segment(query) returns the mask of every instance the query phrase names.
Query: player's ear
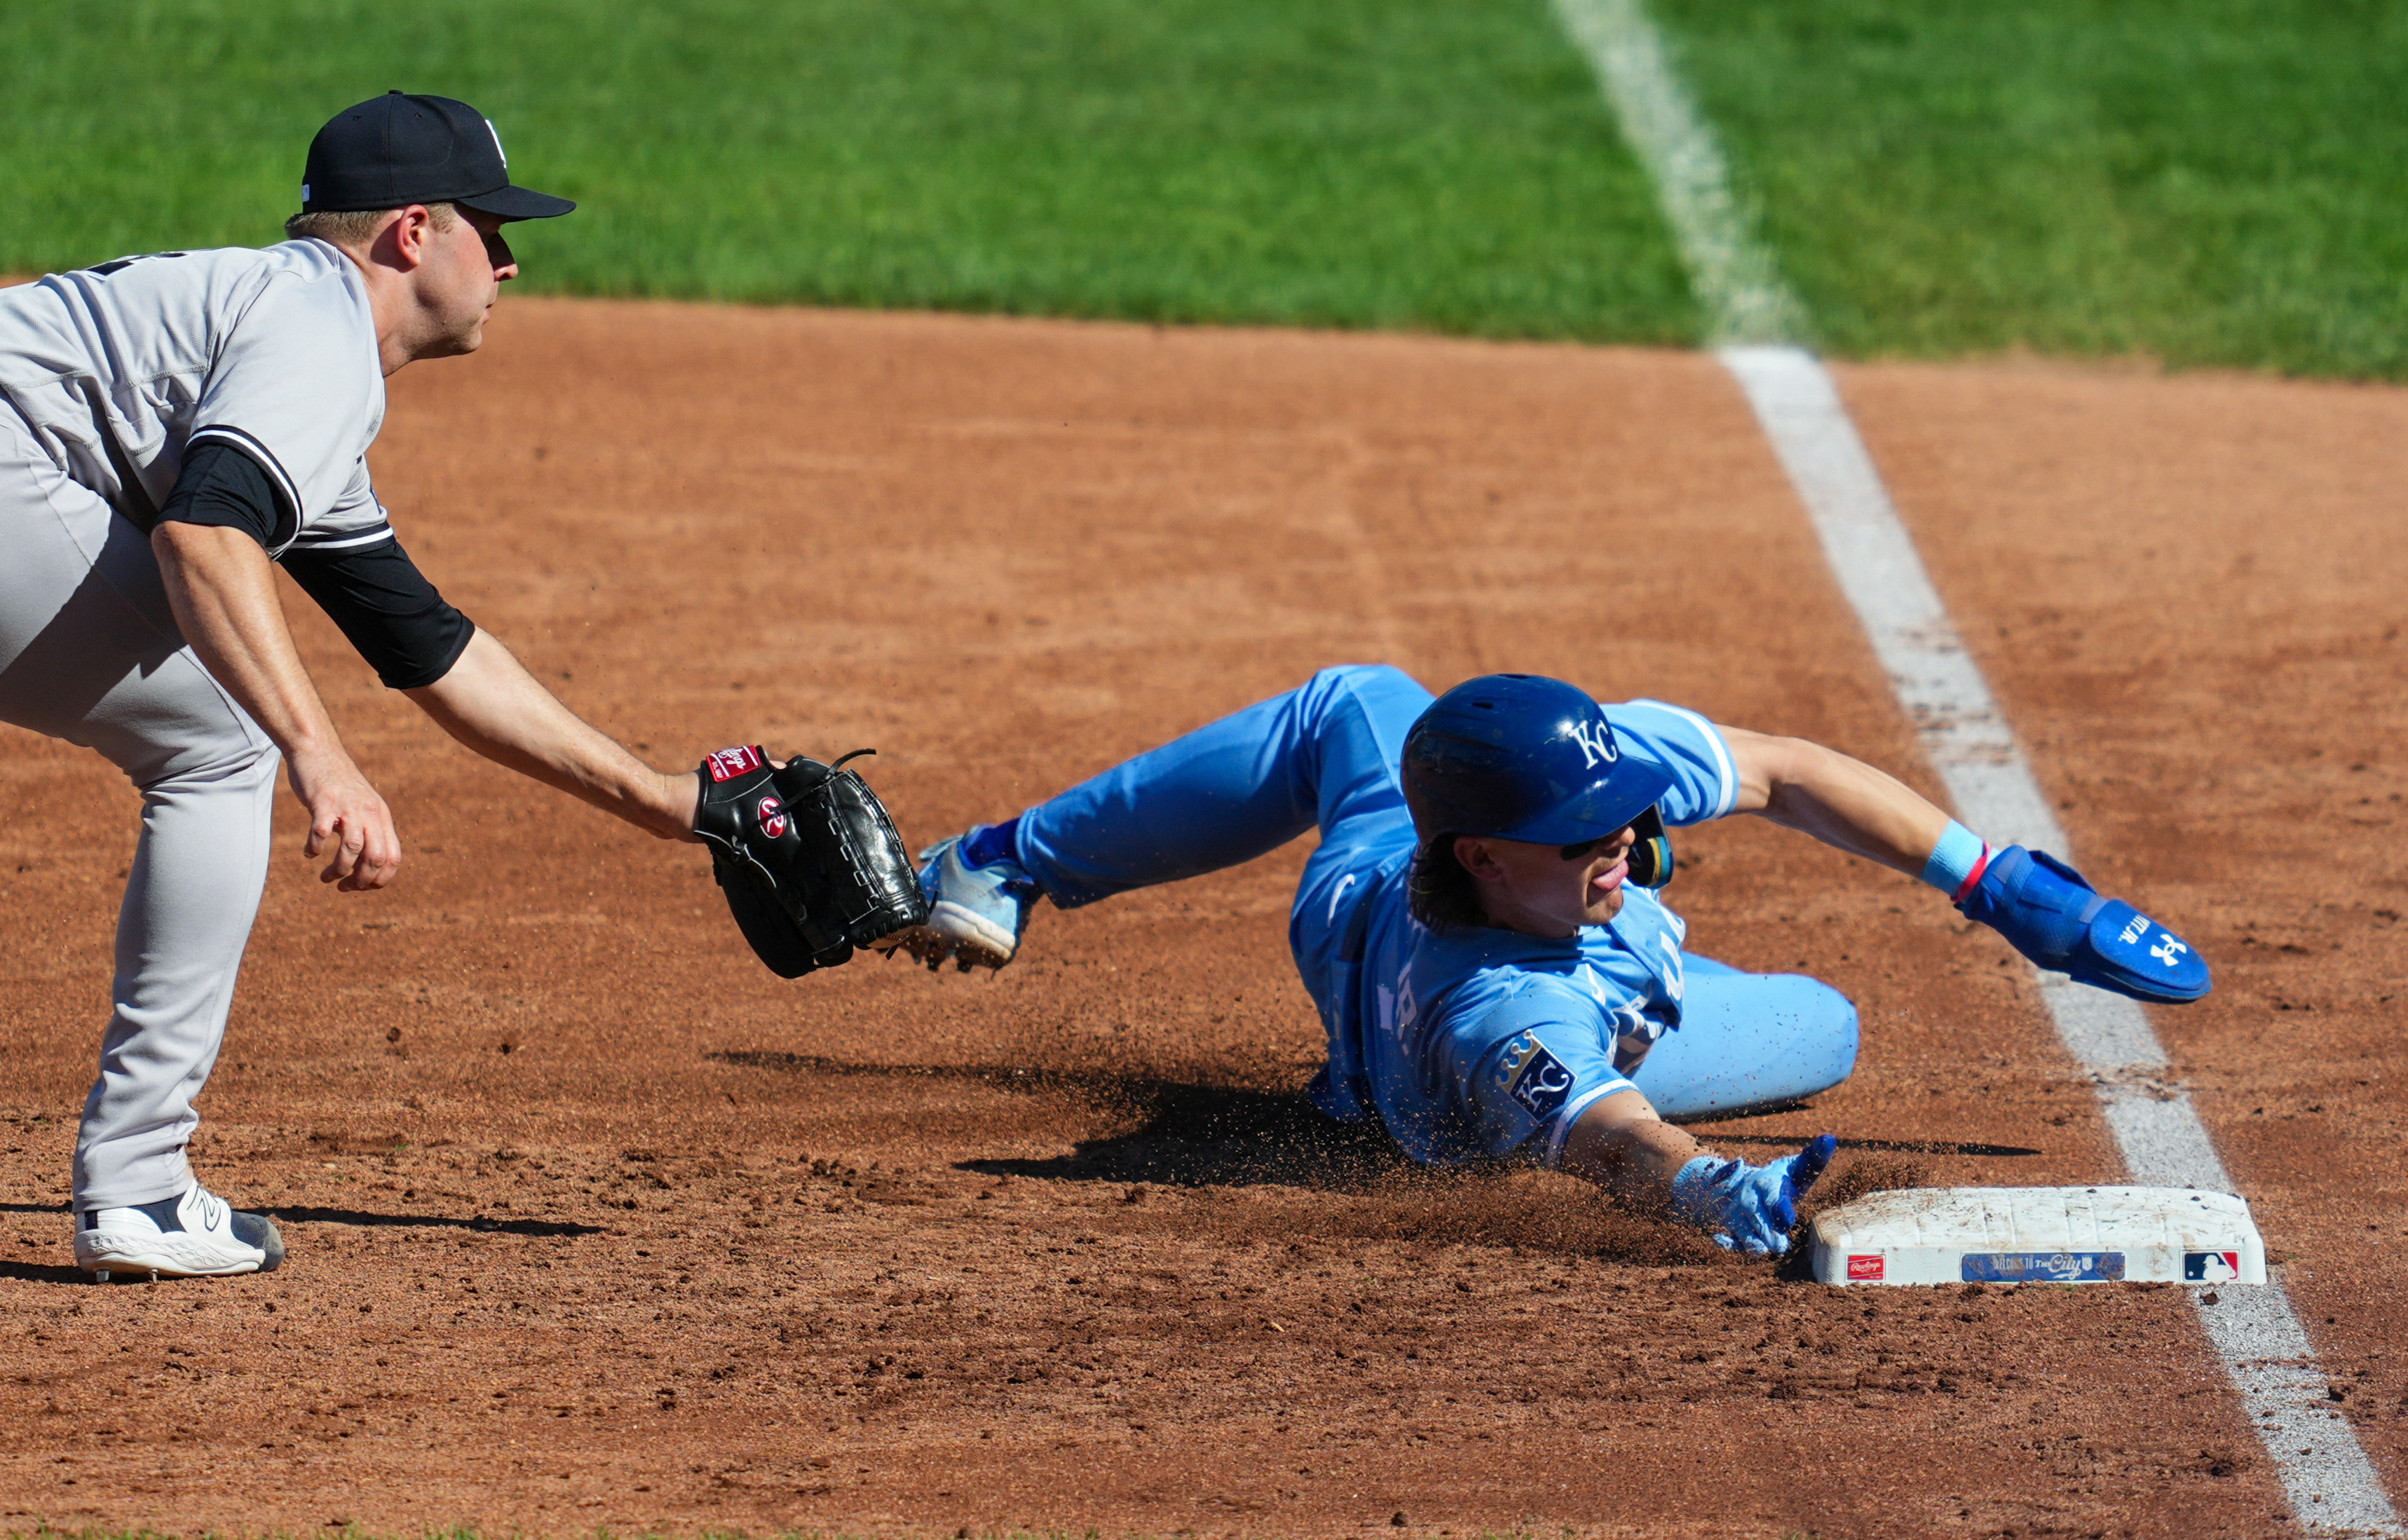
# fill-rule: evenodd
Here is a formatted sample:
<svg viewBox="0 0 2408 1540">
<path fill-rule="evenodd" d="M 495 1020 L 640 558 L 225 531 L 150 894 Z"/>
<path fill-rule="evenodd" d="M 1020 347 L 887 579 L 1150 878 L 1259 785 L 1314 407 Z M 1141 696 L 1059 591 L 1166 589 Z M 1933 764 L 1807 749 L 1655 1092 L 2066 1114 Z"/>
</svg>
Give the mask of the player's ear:
<svg viewBox="0 0 2408 1540">
<path fill-rule="evenodd" d="M 1456 836 L 1454 848 L 1455 858 L 1467 873 L 1479 879 L 1496 880 L 1503 876 L 1503 870 L 1488 842 L 1479 836 Z"/>
<path fill-rule="evenodd" d="M 398 215 L 386 228 L 380 241 L 394 265 L 403 271 L 412 271 L 424 264 L 433 232 L 433 214 L 424 205 L 410 205 L 399 210 Z"/>
</svg>

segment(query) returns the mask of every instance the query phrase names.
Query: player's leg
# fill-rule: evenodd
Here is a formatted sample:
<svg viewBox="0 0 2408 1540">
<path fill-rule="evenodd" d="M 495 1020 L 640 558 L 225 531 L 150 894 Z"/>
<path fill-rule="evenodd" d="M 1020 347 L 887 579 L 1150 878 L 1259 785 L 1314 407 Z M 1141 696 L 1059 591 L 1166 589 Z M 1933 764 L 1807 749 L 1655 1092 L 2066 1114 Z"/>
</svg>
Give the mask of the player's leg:
<svg viewBox="0 0 2408 1540">
<path fill-rule="evenodd" d="M 281 1257 L 272 1226 L 257 1216 L 236 1215 L 196 1185 L 183 1150 L 197 1119 L 191 1106 L 215 1062 L 239 963 L 264 884 L 278 752 L 181 644 L 144 537 L 87 490 L 66 478 L 10 414 L 0 413 L 0 531 L 10 555 L 0 566 L 0 719 L 102 751 L 144 791 L 143 829 L 120 917 L 113 1002 L 99 1076 L 86 1105 L 74 1171 L 79 1261 L 114 1248 L 125 1271 L 253 1271 Z"/>
<path fill-rule="evenodd" d="M 1326 711 L 1317 743 L 1320 844 L 1300 877 L 1291 913 L 1290 942 L 1298 971 L 1329 1033 L 1330 1059 L 1312 1091 L 1317 1105 L 1336 1116 L 1356 1115 L 1361 1098 L 1353 1089 L 1363 1066 L 1356 1062 L 1355 1034 L 1349 1029 L 1363 1009 L 1361 970 L 1367 944 L 1368 901 L 1388 881 L 1400 880 L 1417 841 L 1400 781 L 1403 740 L 1433 698 L 1421 685 L 1392 667 L 1345 670 L 1341 708 Z"/>
<path fill-rule="evenodd" d="M 1430 697 L 1392 667 L 1352 665 L 1323 670 L 1303 686 L 1255 705 L 1128 761 L 1029 809 L 1009 824 L 947 842 L 929 852 L 933 931 L 943 953 L 997 964 L 1011 954 L 1029 903 L 1039 893 L 1065 908 L 1244 863 L 1321 824 L 1327 832 L 1386 796 L 1401 808 L 1393 768 L 1404 730 Z"/>
<path fill-rule="evenodd" d="M 1857 1013 L 1844 995 L 1817 980 L 1798 975 L 1754 975 L 1684 953 L 1685 988 L 1681 1028 L 1662 1035 L 1629 1077 L 1664 1118 L 1696 1117 L 1794 1102 L 1841 1084 L 1854 1069 L 1858 1045 Z"/>
<path fill-rule="evenodd" d="M 141 834 L 120 913 L 111 1019 L 104 1041 L 100 1072 L 87 1100 L 77 1154 L 75 1191 L 81 1208 L 134 1206 L 178 1195 L 193 1184 L 183 1149 L 199 1119 L 191 1106 L 214 1065 L 265 875 L 280 757 L 239 746 L 219 762 L 165 775 L 145 787 Z"/>
<path fill-rule="evenodd" d="M 1119 765 L 1027 811 L 1020 820 L 1017 855 L 1056 906 L 1072 907 L 1115 893 L 1240 864 L 1321 824 L 1326 831 L 1366 804 L 1386 798 L 1402 806 L 1395 771 L 1404 731 L 1431 697 L 1400 671 L 1378 665 L 1350 665 L 1323 669 L 1302 687 L 1265 701 Z"/>
</svg>

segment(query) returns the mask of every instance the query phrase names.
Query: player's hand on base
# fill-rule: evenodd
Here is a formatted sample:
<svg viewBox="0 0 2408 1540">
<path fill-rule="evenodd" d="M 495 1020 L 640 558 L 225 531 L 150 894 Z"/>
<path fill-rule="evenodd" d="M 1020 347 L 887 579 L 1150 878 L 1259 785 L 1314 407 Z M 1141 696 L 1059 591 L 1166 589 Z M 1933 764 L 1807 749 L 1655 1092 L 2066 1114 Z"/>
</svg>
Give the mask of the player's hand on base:
<svg viewBox="0 0 2408 1540">
<path fill-rule="evenodd" d="M 2028 959 L 2043 969 L 2067 973 L 2077 981 L 2142 1000 L 2164 1004 L 2189 1002 L 2207 994 L 2213 985 L 2207 966 L 2186 941 L 2123 901 L 2102 896 L 2076 871 L 2045 853 L 2014 846 L 1994 853 L 1959 907 L 1970 918 L 1993 927 Z"/>
<path fill-rule="evenodd" d="M 382 888 L 393 880 L 402 861 L 400 840 L 389 807 L 345 752 L 338 749 L 288 758 L 288 773 L 295 793 L 311 816 L 304 854 L 313 859 L 326 853 L 330 859 L 319 876 L 322 882 L 337 884 L 342 891 L 366 891 Z"/>
<path fill-rule="evenodd" d="M 1752 1256 L 1785 1254 L 1789 1247 L 1788 1233 L 1797 1225 L 1797 1204 L 1826 1170 L 1837 1148 L 1836 1136 L 1827 1134 L 1811 1140 L 1799 1152 L 1753 1167 L 1737 1159 L 1699 1156 L 1684 1166 L 1673 1181 L 1672 1205 L 1676 1216 L 1709 1232 L 1719 1246 Z"/>
</svg>

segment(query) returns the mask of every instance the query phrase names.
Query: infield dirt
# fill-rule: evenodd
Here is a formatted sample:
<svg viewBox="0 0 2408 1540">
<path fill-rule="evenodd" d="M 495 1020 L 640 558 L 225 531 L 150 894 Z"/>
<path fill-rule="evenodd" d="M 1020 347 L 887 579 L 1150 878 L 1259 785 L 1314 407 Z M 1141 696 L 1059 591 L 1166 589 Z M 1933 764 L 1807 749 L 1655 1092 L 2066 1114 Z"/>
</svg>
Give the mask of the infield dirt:
<svg viewBox="0 0 2408 1540">
<path fill-rule="evenodd" d="M 195 1161 L 220 1192 L 281 1216 L 292 1261 L 259 1279 L 97 1289 L 71 1270 L 64 1178 L 106 1000 L 110 929 L 136 803 L 97 759 L 11 730 L 0 738 L 4 841 L 0 1525 L 313 1533 L 328 1527 L 1126 1533 L 2266 1534 L 2286 1527 L 2279 1486 L 2181 1290 L 2153 1288 L 1823 1290 L 1523 1170 L 1426 1174 L 1303 1106 L 1321 1034 L 1284 953 L 1297 846 L 1236 872 L 1035 920 L 1025 959 L 990 979 L 877 961 L 783 984 L 743 949 L 695 848 L 657 844 L 470 758 L 375 679 L 297 593 L 289 606 L 318 679 L 409 842 L 398 888 L 363 900 L 311 881 L 291 807 Z M 405 371 L 374 465 L 408 546 L 448 592 L 577 707 L 668 768 L 734 740 L 827 754 L 876 746 L 867 769 L 915 842 L 997 815 L 1337 661 L 1394 661 L 1431 684 L 1511 666 L 1828 743 L 1933 783 L 1736 388 L 1695 354 L 916 317 L 512 301 L 478 358 Z M 2311 1321 L 2335 1395 L 2396 1491 L 2408 1485 L 2401 1063 L 2402 539 L 2395 506 L 2408 393 L 2011 364 L 1841 370 L 1877 459 L 2092 875 L 2186 929 L 2219 971 L 2209 1003 L 2154 1014 Z M 2104 1181 L 2121 1171 L 2098 1113 L 2010 951 L 1917 886 L 1744 819 L 1684 834 L 1676 902 L 1697 949 L 1749 968 L 1811 971 L 1857 1000 L 1867 1045 L 1857 1077 L 1812 1106 L 1699 1131 L 1756 1159 L 1826 1128 L 1854 1141 L 1826 1195 L 1902 1183 Z"/>
</svg>

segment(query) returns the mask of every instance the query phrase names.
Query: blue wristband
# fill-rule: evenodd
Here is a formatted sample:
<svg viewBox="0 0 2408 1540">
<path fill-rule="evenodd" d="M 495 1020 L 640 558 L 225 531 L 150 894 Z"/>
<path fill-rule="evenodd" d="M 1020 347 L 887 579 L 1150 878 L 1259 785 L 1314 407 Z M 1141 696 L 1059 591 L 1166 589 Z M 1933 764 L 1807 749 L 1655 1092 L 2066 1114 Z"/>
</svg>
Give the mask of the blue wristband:
<svg viewBox="0 0 2408 1540">
<path fill-rule="evenodd" d="M 1990 848 L 1977 835 L 1958 822 L 1952 820 L 1937 844 L 1921 875 L 1921 880 L 1956 901 L 1972 877 L 1982 868 Z"/>
</svg>

